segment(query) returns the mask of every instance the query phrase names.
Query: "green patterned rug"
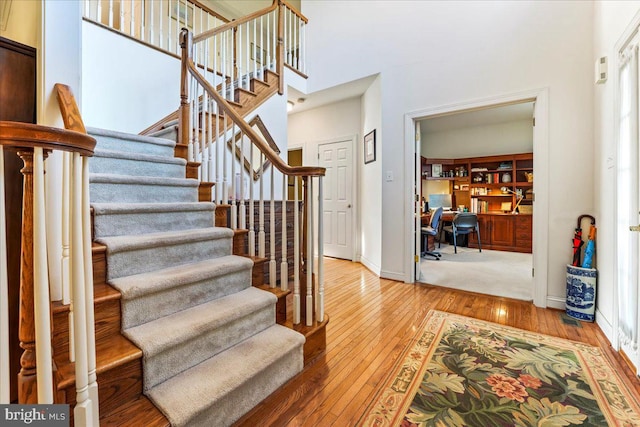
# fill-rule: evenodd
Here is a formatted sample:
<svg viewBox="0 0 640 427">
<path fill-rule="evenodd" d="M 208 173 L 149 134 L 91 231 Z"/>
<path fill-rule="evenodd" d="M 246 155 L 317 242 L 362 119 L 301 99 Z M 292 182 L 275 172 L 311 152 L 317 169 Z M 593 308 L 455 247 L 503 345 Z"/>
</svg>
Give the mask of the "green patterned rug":
<svg viewBox="0 0 640 427">
<path fill-rule="evenodd" d="M 358 423 L 364 426 L 429 426 L 448 427 L 465 426 L 478 427 L 519 426 L 640 426 L 640 412 L 639 405 L 598 348 L 562 339 L 438 311 L 431 311 L 417 334 L 401 356 L 397 365 Z"/>
</svg>

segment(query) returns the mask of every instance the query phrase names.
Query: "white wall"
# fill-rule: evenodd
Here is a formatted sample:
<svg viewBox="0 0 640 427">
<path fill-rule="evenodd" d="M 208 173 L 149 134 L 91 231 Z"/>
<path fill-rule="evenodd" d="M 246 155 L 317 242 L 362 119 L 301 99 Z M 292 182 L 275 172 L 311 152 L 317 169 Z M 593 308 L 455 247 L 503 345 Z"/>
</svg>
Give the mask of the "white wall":
<svg viewBox="0 0 640 427">
<path fill-rule="evenodd" d="M 421 156 L 431 158 L 450 158 L 448 159 L 506 154 L 524 153 L 533 152 L 533 134 L 531 120 L 520 120 L 511 122 L 467 127 L 438 132 L 427 133 L 423 132 L 421 136 Z"/>
<path fill-rule="evenodd" d="M 170 113 L 178 109 L 180 101 L 180 60 L 145 46 L 83 20 L 83 54 L 82 58 L 83 94 L 83 115 L 88 126 L 128 132 L 138 133 Z"/>
<path fill-rule="evenodd" d="M 614 239 L 615 231 L 615 198 L 616 148 L 614 114 L 615 108 L 615 76 L 617 65 L 615 46 L 626 28 L 640 11 L 640 1 L 602 1 L 595 4 L 594 23 L 594 41 L 592 62 L 603 55 L 609 58 L 609 77 L 606 83 L 594 86 L 595 90 L 594 137 L 595 143 L 595 153 L 593 167 L 595 183 L 594 190 L 594 212 L 598 222 L 597 248 L 599 273 L 597 295 L 597 322 L 611 340 L 613 324 L 615 315 L 614 273 L 616 268 Z"/>
<path fill-rule="evenodd" d="M 382 231 L 381 258 L 383 274 L 388 277 L 405 277 L 411 237 L 404 232 L 411 205 L 403 172 L 404 164 L 411 164 L 412 147 L 405 145 L 403 115 L 412 111 L 542 88 L 549 88 L 549 158 L 536 160 L 549 162 L 549 242 L 543 242 L 549 259 L 548 294 L 559 300 L 565 297 L 565 264 L 570 258 L 569 241 L 577 216 L 593 210 L 593 176 L 591 168 L 583 166 L 593 164 L 593 143 L 592 124 L 593 110 L 592 57 L 593 3 L 564 1 L 552 2 L 467 2 L 331 1 L 303 1 L 303 11 L 310 21 L 307 37 L 309 53 L 309 92 L 315 91 L 380 72 L 382 114 L 380 146 L 381 171 L 393 173 L 395 180 L 383 183 L 380 202 Z"/>
</svg>

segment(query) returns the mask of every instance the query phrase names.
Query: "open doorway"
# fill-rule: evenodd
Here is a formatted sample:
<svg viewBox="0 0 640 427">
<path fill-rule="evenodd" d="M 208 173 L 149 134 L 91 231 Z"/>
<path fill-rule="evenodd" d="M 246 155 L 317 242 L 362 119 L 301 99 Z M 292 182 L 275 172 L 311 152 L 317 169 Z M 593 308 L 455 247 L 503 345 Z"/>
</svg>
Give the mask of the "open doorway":
<svg viewBox="0 0 640 427">
<path fill-rule="evenodd" d="M 417 186 L 424 201 L 425 213 L 420 224 L 426 226 L 436 205 L 445 200 L 445 213 L 438 225 L 438 234 L 428 247 L 443 254 L 438 258 L 428 256 L 421 258 L 418 281 L 470 291 L 531 301 L 534 297 L 533 266 L 533 227 L 534 99 L 528 99 L 503 105 L 491 105 L 469 111 L 454 111 L 418 119 L 420 133 L 421 177 Z M 479 224 L 479 234 L 462 235 L 454 246 L 450 227 L 457 211 L 467 211 L 475 214 Z"/>
</svg>

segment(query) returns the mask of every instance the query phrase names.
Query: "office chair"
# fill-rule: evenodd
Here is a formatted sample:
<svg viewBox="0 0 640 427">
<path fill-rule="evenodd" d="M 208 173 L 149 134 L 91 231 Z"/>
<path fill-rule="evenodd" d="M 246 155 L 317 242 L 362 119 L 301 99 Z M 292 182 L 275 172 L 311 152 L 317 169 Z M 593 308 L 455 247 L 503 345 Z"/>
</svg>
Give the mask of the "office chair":
<svg viewBox="0 0 640 427">
<path fill-rule="evenodd" d="M 479 250 L 481 253 L 481 243 L 477 215 L 474 213 L 464 212 L 462 213 L 458 213 L 454 218 L 451 226 L 446 226 L 442 229 L 453 234 L 454 242 L 454 253 L 457 253 L 457 235 L 467 235 L 476 232 L 477 236 Z"/>
<path fill-rule="evenodd" d="M 421 257 L 425 257 L 428 255 L 434 257 L 437 261 L 441 256 L 440 252 L 434 251 L 428 251 L 428 236 L 437 236 L 440 219 L 442 215 L 443 208 L 439 206 L 431 216 L 430 224 L 426 227 L 421 227 L 421 233 L 423 245 L 423 252 L 421 253 Z"/>
</svg>

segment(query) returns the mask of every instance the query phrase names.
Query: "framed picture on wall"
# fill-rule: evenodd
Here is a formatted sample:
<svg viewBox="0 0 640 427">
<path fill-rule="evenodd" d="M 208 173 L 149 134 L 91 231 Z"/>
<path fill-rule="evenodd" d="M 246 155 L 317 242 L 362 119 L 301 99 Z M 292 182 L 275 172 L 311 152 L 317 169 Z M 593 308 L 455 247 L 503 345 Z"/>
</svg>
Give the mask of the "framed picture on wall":
<svg viewBox="0 0 640 427">
<path fill-rule="evenodd" d="M 376 140 L 375 136 L 376 132 L 374 128 L 374 130 L 367 134 L 364 138 L 364 162 L 365 164 L 373 162 L 376 160 Z"/>
</svg>

